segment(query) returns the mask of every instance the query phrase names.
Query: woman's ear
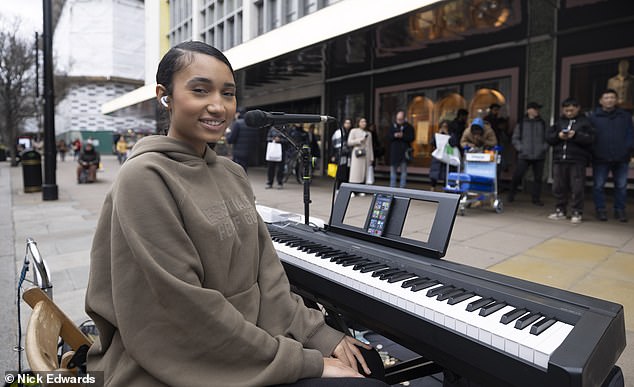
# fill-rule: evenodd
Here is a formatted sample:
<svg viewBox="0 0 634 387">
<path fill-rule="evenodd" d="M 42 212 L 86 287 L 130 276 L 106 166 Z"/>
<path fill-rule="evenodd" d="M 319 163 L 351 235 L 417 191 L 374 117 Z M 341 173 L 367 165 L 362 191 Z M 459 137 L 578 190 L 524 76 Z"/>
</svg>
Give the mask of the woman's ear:
<svg viewBox="0 0 634 387">
<path fill-rule="evenodd" d="M 163 85 L 159 84 L 156 87 L 156 93 L 157 99 L 160 104 L 166 108 L 169 108 L 169 99 L 168 94 L 166 89 Z"/>
</svg>

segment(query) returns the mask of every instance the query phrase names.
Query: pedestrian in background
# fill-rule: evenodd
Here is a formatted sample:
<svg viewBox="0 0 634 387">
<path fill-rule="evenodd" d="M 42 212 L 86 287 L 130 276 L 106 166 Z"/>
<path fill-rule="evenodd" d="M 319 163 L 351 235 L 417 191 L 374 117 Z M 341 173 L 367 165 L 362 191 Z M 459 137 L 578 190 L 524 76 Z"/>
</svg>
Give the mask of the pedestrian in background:
<svg viewBox="0 0 634 387">
<path fill-rule="evenodd" d="M 456 114 L 456 117 L 450 122 L 449 127 L 449 133 L 450 137 L 449 142 L 450 146 L 459 148 L 462 156 L 463 152 L 463 149 L 460 143 L 464 132 L 466 128 L 468 116 L 468 111 L 464 109 L 459 109 Z"/>
<path fill-rule="evenodd" d="M 77 160 L 81 152 L 82 146 L 81 140 L 79 138 L 75 138 L 72 143 L 73 156 L 73 160 Z"/>
<path fill-rule="evenodd" d="M 412 152 L 411 143 L 414 139 L 414 128 L 405 119 L 405 112 L 401 110 L 395 114 L 395 120 L 390 128 L 388 138 L 390 142 L 390 187 L 396 187 L 397 173 L 400 168 L 400 180 L 399 187 L 405 188 L 407 179 L 407 165 L 413 156 Z"/>
<path fill-rule="evenodd" d="M 124 136 L 122 135 L 121 135 L 118 140 L 116 144 L 116 148 L 117 158 L 120 165 L 124 163 L 126 161 L 127 157 L 128 150 L 128 146 Z"/>
<path fill-rule="evenodd" d="M 477 117 L 472 122 L 469 128 L 464 131 L 460 141 L 460 145 L 463 149 L 467 149 L 472 152 L 481 152 L 488 149 L 491 149 L 497 145 L 497 142 L 495 134 L 488 123 L 487 123 L 481 118 Z"/>
<path fill-rule="evenodd" d="M 271 127 L 268 132 L 267 137 L 267 142 L 271 142 L 280 143 L 282 147 L 282 159 L 279 161 L 267 161 L 267 179 L 265 187 L 267 189 L 272 188 L 274 179 L 277 181 L 277 189 L 282 189 L 284 181 L 284 164 L 287 157 L 287 141 L 282 134 L 280 129 L 275 127 Z"/>
<path fill-rule="evenodd" d="M 63 163 L 65 161 L 65 157 L 68 150 L 68 147 L 65 141 L 66 140 L 60 139 L 57 143 L 57 151 L 60 156 L 60 159 Z"/>
<path fill-rule="evenodd" d="M 442 161 L 432 156 L 431 163 L 429 172 L 429 176 L 431 184 L 431 191 L 436 191 L 436 187 L 439 181 L 446 181 L 446 171 L 447 167 Z M 439 125 L 438 129 L 438 133 L 448 135 L 449 131 L 450 121 L 444 119 Z M 435 136 L 432 136 L 431 142 L 431 146 L 434 150 L 437 146 L 436 143 Z"/>
<path fill-rule="evenodd" d="M 83 150 L 78 157 L 77 178 L 78 183 L 81 183 L 81 176 L 83 172 L 87 172 L 87 183 L 94 183 L 96 180 L 96 176 L 100 163 L 100 153 L 97 151 L 92 143 L 86 143 Z"/>
<path fill-rule="evenodd" d="M 549 219 L 558 220 L 566 219 L 569 200 L 572 213 L 571 218 L 572 223 L 581 223 L 584 206 L 584 197 L 586 173 L 586 167 L 590 162 L 592 154 L 592 146 L 594 139 L 594 129 L 586 116 L 580 113 L 579 103 L 574 98 L 568 98 L 561 103 L 562 115 L 559 119 L 550 129 L 547 135 L 547 142 L 553 147 L 553 178 L 552 191 L 556 201 L 555 212 L 549 215 Z"/>
<path fill-rule="evenodd" d="M 512 137 L 512 143 L 518 154 L 518 159 L 511 183 L 510 191 L 508 197 L 508 202 L 514 202 L 517 190 L 528 168 L 531 167 L 533 174 L 533 184 L 531 194 L 533 205 L 542 206 L 545 204 L 541 201 L 541 191 L 543 172 L 548 145 L 546 141 L 546 135 L 547 129 L 545 121 L 540 116 L 539 111 L 542 106 L 536 102 L 528 102 L 526 113 L 515 128 Z"/>
<path fill-rule="evenodd" d="M 614 183 L 614 217 L 622 222 L 627 222 L 626 203 L 628 169 L 634 138 L 632 119 L 631 113 L 617 107 L 617 92 L 612 89 L 606 89 L 601 95 L 599 102 L 600 106 L 590 115 L 590 120 L 596 131 L 595 140 L 593 147 L 593 197 L 597 218 L 601 221 L 607 221 L 607 213 L 604 192 L 604 186 L 611 171 Z"/>
<path fill-rule="evenodd" d="M 351 183 L 364 184 L 368 176 L 368 171 L 371 167 L 374 159 L 372 134 L 367 128 L 367 120 L 364 118 L 360 118 L 357 123 L 357 127 L 353 128 L 350 132 L 348 137 L 347 144 L 351 149 L 351 161 L 349 181 Z"/>
<path fill-rule="evenodd" d="M 339 189 L 341 183 L 348 181 L 349 175 L 351 151 L 349 146 L 347 144 L 348 135 L 352 127 L 352 121 L 349 119 L 344 119 L 342 126 L 335 131 L 331 137 L 331 155 L 330 160 L 337 164 L 337 171 L 336 175 L 337 179 L 337 185 L 336 189 Z"/>
<path fill-rule="evenodd" d="M 247 125 L 243 117 L 245 112 L 243 109 L 239 109 L 236 115 L 236 117 L 226 138 L 227 142 L 232 145 L 232 157 L 233 161 L 242 166 L 246 173 L 247 172 L 250 155 L 254 152 L 258 145 L 259 139 L 259 128 L 254 128 Z"/>
</svg>

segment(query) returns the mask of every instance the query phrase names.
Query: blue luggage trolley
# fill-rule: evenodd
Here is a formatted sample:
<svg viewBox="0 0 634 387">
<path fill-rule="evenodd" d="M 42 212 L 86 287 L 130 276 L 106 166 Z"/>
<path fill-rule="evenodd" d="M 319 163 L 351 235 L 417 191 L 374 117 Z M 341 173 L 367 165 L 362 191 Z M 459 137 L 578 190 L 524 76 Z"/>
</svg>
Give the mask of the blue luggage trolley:
<svg viewBox="0 0 634 387">
<path fill-rule="evenodd" d="M 458 212 L 460 215 L 464 215 L 466 208 L 471 206 L 477 202 L 485 202 L 490 203 L 491 207 L 498 213 L 503 212 L 503 204 L 498 195 L 497 168 L 500 158 L 498 153 L 499 149 L 495 149 L 493 152 L 475 153 L 465 152 L 464 171 L 451 172 L 447 174 L 446 184 L 444 188 L 445 192 L 456 193 L 461 195 Z"/>
</svg>

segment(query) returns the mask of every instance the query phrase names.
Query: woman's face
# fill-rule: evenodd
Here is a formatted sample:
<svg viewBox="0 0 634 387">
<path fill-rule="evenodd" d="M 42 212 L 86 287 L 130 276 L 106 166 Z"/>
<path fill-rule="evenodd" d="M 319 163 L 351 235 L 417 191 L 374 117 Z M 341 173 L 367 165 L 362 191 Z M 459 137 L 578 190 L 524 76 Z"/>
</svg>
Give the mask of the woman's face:
<svg viewBox="0 0 634 387">
<path fill-rule="evenodd" d="M 364 129 L 366 128 L 367 124 L 367 120 L 364 118 L 363 118 L 359 120 L 359 128 Z"/>
<path fill-rule="evenodd" d="M 168 136 L 187 142 L 196 149 L 204 152 L 207 143 L 217 142 L 223 135 L 233 120 L 236 112 L 236 86 L 232 73 L 226 64 L 211 56 L 199 53 L 192 53 L 193 59 L 190 64 L 174 74 L 173 81 L 173 92 L 169 99 L 170 119 L 170 126 Z"/>
</svg>

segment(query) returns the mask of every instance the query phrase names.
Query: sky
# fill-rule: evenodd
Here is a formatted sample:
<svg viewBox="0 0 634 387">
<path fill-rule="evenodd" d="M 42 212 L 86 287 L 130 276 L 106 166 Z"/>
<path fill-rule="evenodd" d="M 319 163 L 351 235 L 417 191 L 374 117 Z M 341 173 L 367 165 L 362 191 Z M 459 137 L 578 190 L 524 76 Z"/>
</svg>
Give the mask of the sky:
<svg viewBox="0 0 634 387">
<path fill-rule="evenodd" d="M 11 26 L 15 18 L 17 17 L 21 19 L 20 26 L 20 32 L 23 36 L 28 37 L 34 36 L 35 31 L 42 33 L 43 28 L 42 11 L 43 4 L 42 0 L 0 0 L 0 16 L 3 20 L 2 21 L 3 28 L 7 23 Z"/>
</svg>

